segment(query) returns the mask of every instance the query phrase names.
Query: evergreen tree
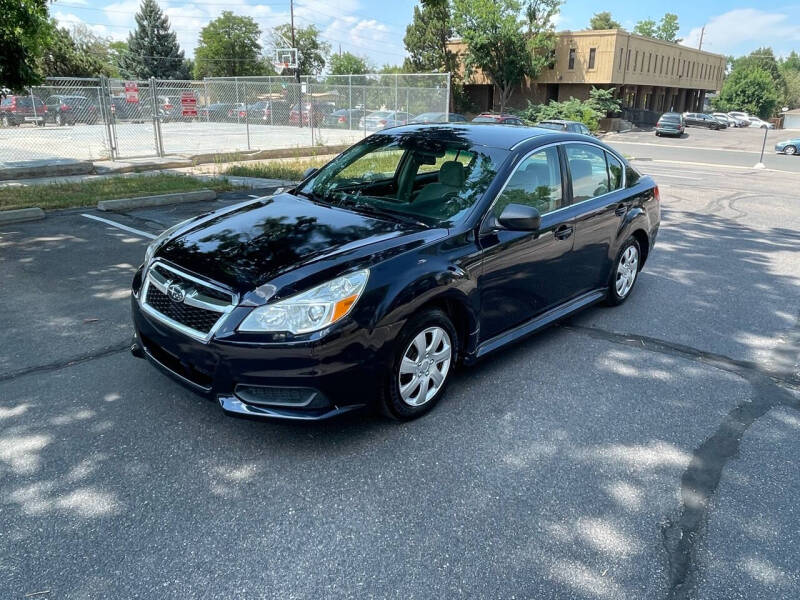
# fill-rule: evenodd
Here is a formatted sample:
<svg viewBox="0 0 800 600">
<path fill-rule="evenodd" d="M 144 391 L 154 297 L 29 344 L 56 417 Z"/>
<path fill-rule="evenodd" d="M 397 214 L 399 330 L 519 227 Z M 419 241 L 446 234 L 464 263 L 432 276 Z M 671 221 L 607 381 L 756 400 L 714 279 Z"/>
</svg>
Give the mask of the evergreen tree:
<svg viewBox="0 0 800 600">
<path fill-rule="evenodd" d="M 127 52 L 121 53 L 118 64 L 121 75 L 126 78 L 143 79 L 153 77 L 161 79 L 189 79 L 189 74 L 183 52 L 178 45 L 175 32 L 171 31 L 169 21 L 155 0 L 143 0 L 139 10 L 135 17 L 137 29 L 129 34 Z"/>
</svg>

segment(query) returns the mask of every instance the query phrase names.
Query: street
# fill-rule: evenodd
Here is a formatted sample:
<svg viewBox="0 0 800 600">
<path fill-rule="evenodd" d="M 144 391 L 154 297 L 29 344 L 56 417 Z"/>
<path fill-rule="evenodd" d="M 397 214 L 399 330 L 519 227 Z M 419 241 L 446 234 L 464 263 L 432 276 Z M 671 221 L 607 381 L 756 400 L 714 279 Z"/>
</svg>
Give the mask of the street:
<svg viewBox="0 0 800 600">
<path fill-rule="evenodd" d="M 2 270 L 0 366 L 0 598 L 149 598 L 435 598 L 792 599 L 800 597 L 800 522 L 795 514 L 800 476 L 800 157 L 775 156 L 770 147 L 781 133 L 769 132 L 764 171 L 751 170 L 760 149 L 750 150 L 760 131 L 708 131 L 692 128 L 687 139 L 667 140 L 644 133 L 605 139 L 656 179 L 662 194 L 662 224 L 657 243 L 628 302 L 617 308 L 595 307 L 455 374 L 447 395 L 434 411 L 418 421 L 398 425 L 364 410 L 322 423 L 259 422 L 233 419 L 130 354 L 130 281 L 151 236 L 193 214 L 273 190 L 236 192 L 213 203 L 106 213 L 81 208 L 56 212 L 43 221 L 0 227 L 0 266 Z M 706 136 L 727 136 L 731 148 L 708 149 Z"/>
</svg>

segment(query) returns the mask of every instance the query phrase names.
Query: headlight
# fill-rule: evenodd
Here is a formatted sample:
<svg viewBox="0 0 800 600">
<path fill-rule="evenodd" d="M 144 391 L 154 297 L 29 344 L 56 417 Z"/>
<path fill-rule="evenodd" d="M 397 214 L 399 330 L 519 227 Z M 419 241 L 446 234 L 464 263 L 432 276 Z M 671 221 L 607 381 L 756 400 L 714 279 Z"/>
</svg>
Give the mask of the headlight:
<svg viewBox="0 0 800 600">
<path fill-rule="evenodd" d="M 238 331 L 251 332 L 290 332 L 294 334 L 309 333 L 326 327 L 345 317 L 356 303 L 365 288 L 370 271 L 366 269 L 342 276 L 297 295 L 275 303 L 259 307 L 253 310 L 238 327 Z"/>
<path fill-rule="evenodd" d="M 154 239 L 148 246 L 145 253 L 144 263 L 147 264 L 152 258 L 157 248 L 169 237 L 176 231 L 190 221 L 194 220 L 197 217 L 191 217 L 172 226 L 165 230 Z"/>
</svg>

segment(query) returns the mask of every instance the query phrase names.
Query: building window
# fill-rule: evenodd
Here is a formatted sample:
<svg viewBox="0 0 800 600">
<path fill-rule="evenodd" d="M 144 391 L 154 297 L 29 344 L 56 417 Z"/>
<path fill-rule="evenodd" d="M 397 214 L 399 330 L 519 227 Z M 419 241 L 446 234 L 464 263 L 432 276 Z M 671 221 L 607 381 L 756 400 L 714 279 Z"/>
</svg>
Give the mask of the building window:
<svg viewBox="0 0 800 600">
<path fill-rule="evenodd" d="M 589 59 L 588 68 L 590 69 L 594 69 L 595 67 L 596 53 L 596 48 L 590 48 L 589 53 Z"/>
<path fill-rule="evenodd" d="M 652 54 L 653 53 L 648 53 L 648 63 L 647 70 L 648 74 L 651 70 Z"/>
<path fill-rule="evenodd" d="M 627 51 L 626 67 L 626 71 L 630 70 L 630 63 L 631 51 L 629 48 Z"/>
<path fill-rule="evenodd" d="M 618 70 L 621 70 L 623 65 L 623 57 L 624 49 L 622 48 L 620 48 L 620 52 L 619 61 Z"/>
<path fill-rule="evenodd" d="M 570 70 L 574 69 L 575 63 L 575 57 L 576 51 L 574 48 L 570 48 L 569 50 L 568 67 Z"/>
<path fill-rule="evenodd" d="M 639 52 L 638 49 L 635 53 L 633 65 L 633 69 L 634 73 L 637 69 L 638 58 Z"/>
</svg>

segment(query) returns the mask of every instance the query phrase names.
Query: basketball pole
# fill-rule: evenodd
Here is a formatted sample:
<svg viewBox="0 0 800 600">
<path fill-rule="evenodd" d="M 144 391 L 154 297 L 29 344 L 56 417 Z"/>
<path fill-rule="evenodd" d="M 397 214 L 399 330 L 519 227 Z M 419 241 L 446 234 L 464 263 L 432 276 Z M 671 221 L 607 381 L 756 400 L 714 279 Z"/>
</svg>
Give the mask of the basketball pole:
<svg viewBox="0 0 800 600">
<path fill-rule="evenodd" d="M 298 105 L 299 109 L 299 127 L 303 128 L 303 103 L 302 90 L 300 84 L 299 61 L 299 56 L 297 56 L 298 63 L 295 69 L 295 78 L 298 85 L 298 95 L 299 101 Z M 297 48 L 295 41 L 295 32 L 293 10 L 293 0 L 290 0 L 290 22 L 291 34 L 292 48 Z"/>
</svg>

